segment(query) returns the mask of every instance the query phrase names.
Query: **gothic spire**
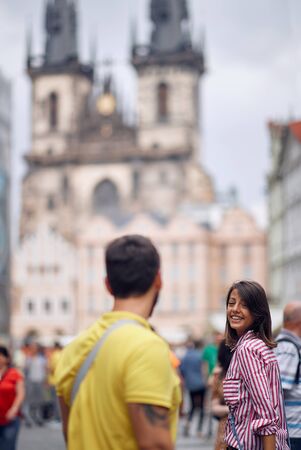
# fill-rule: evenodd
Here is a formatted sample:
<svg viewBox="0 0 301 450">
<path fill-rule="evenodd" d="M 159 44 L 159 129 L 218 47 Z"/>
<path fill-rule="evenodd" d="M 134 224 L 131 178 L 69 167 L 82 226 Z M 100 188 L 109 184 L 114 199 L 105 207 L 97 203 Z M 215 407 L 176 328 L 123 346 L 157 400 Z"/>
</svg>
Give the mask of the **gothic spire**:
<svg viewBox="0 0 301 450">
<path fill-rule="evenodd" d="M 76 3 L 72 0 L 47 0 L 45 25 L 47 37 L 46 37 L 45 60 L 45 66 L 58 66 L 65 65 L 75 60 L 78 61 L 77 38 L 77 18 Z"/>
<path fill-rule="evenodd" d="M 29 68 L 31 63 L 32 51 L 32 36 L 31 27 L 28 27 L 26 37 L 26 64 L 27 68 Z"/>
<path fill-rule="evenodd" d="M 170 53 L 190 46 L 190 37 L 188 32 L 183 29 L 183 23 L 188 21 L 188 12 L 186 0 L 151 0 L 151 19 L 153 23 L 153 28 L 151 40 L 151 45 L 153 53 Z"/>
</svg>

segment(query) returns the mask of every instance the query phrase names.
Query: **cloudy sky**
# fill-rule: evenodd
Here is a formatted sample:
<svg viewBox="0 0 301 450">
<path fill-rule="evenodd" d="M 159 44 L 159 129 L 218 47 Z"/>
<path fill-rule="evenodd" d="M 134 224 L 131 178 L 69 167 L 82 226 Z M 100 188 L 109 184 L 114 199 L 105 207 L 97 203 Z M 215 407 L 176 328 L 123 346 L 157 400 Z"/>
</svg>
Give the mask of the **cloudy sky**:
<svg viewBox="0 0 301 450">
<path fill-rule="evenodd" d="M 207 72 L 201 83 L 202 128 L 202 162 L 215 179 L 217 191 L 223 191 L 234 185 L 238 188 L 241 204 L 258 210 L 264 201 L 266 178 L 269 165 L 269 140 L 267 128 L 268 120 L 284 120 L 300 117 L 301 109 L 300 95 L 301 91 L 301 28 L 298 20 L 301 16 L 301 2 L 297 0 L 200 0 L 190 0 L 191 25 L 194 41 L 199 41 L 202 34 L 206 37 Z M 35 53 L 42 54 L 44 45 L 43 22 L 44 0 L 0 0 L 0 67 L 6 76 L 12 80 L 14 89 L 13 106 L 13 150 L 14 184 L 18 183 L 24 167 L 21 162 L 22 155 L 30 146 L 30 86 L 25 74 L 25 45 L 26 29 L 30 28 L 33 35 Z M 139 38 L 142 43 L 147 42 L 150 30 L 148 15 L 149 0 L 78 0 L 80 15 L 80 50 L 84 59 L 88 58 L 91 39 L 98 39 L 98 61 L 109 58 L 114 61 L 113 71 L 117 79 L 118 89 L 127 108 L 133 110 L 135 106 L 135 73 L 128 64 L 130 41 L 130 26 L 133 19 L 137 20 Z"/>
</svg>

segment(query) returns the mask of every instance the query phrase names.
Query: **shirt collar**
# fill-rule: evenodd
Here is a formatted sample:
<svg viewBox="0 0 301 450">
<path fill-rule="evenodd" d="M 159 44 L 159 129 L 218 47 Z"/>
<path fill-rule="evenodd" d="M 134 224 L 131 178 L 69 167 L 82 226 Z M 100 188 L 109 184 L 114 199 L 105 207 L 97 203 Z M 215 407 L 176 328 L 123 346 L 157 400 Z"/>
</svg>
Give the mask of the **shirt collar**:
<svg viewBox="0 0 301 450">
<path fill-rule="evenodd" d="M 134 313 L 127 311 L 109 311 L 111 312 L 107 312 L 102 315 L 101 319 L 105 320 L 106 322 L 113 323 L 119 320 L 126 319 L 134 320 L 138 322 L 147 328 L 152 329 L 152 328 L 148 321 L 142 317 Z"/>
<path fill-rule="evenodd" d="M 236 350 L 238 346 L 242 344 L 243 342 L 254 338 L 254 332 L 253 330 L 249 330 L 241 336 L 235 345 L 232 349 L 232 351 Z"/>
</svg>

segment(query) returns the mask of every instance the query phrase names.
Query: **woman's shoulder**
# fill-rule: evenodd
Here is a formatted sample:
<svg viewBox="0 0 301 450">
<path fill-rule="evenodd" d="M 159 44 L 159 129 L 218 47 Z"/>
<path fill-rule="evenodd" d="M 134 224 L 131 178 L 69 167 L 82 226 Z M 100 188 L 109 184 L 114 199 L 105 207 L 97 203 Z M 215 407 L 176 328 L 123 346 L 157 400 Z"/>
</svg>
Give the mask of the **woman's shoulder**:
<svg viewBox="0 0 301 450">
<path fill-rule="evenodd" d="M 254 334 L 250 338 L 242 342 L 238 349 L 239 353 L 247 353 L 261 359 L 266 363 L 276 361 L 275 353 L 272 348 L 268 346 L 265 342 Z"/>
<path fill-rule="evenodd" d="M 21 371 L 13 367 L 10 367 L 8 371 L 8 376 L 10 379 L 18 381 L 18 380 L 22 380 L 24 377 Z"/>
</svg>

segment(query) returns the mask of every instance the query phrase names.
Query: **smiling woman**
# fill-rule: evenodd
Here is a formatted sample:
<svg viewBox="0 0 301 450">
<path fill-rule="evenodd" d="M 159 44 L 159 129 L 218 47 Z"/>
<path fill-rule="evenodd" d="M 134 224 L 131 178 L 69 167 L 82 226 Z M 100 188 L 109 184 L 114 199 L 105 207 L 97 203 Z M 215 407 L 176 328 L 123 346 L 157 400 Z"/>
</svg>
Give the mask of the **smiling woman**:
<svg viewBox="0 0 301 450">
<path fill-rule="evenodd" d="M 287 432 L 284 414 L 283 401 L 278 364 L 273 349 L 276 345 L 272 337 L 270 311 L 265 291 L 259 284 L 253 281 L 240 281 L 233 284 L 229 290 L 226 303 L 227 308 L 226 341 L 233 351 L 233 357 L 224 381 L 224 397 L 230 412 L 225 434 L 225 440 L 230 449 L 257 449 L 264 450 L 289 449 L 287 442 Z"/>
</svg>

